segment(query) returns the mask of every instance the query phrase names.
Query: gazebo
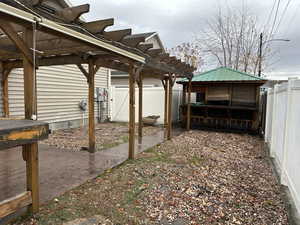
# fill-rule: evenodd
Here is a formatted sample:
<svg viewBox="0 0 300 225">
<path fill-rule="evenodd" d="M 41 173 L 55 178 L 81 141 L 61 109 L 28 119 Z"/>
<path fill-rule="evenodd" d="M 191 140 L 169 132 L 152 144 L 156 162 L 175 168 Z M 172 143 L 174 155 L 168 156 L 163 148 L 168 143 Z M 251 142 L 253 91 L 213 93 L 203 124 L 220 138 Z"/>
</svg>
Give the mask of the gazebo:
<svg viewBox="0 0 300 225">
<path fill-rule="evenodd" d="M 22 145 L 23 158 L 26 162 L 27 180 L 27 190 L 19 195 L 0 203 L 0 218 L 8 215 L 25 206 L 29 206 L 30 211 L 34 213 L 39 210 L 38 141 L 48 137 L 48 124 L 40 121 L 36 121 L 37 110 L 36 81 L 36 70 L 41 66 L 76 64 L 88 81 L 89 129 L 89 150 L 92 155 L 95 151 L 94 93 L 95 89 L 94 80 L 97 70 L 102 67 L 115 69 L 129 73 L 130 118 L 129 127 L 129 146 L 128 155 L 132 160 L 135 156 L 135 118 L 134 114 L 135 108 L 135 85 L 138 84 L 139 90 L 139 138 L 142 139 L 142 102 L 143 78 L 148 76 L 161 79 L 164 84 L 166 100 L 165 111 L 167 116 L 166 125 L 167 137 L 171 139 L 171 110 L 172 88 L 177 77 L 182 77 L 192 78 L 195 68 L 165 53 L 160 49 L 153 49 L 152 45 L 144 44 L 144 38 L 137 35 L 131 36 L 131 29 L 112 31 L 105 31 L 106 27 L 113 25 L 114 19 L 109 19 L 87 22 L 81 20 L 80 15 L 89 12 L 89 4 L 70 7 L 62 0 L 5 0 L 0 3 L 0 66 L 2 77 L 3 95 L 3 105 L 5 117 L 0 119 L 0 150 Z M 13 68 L 23 68 L 24 86 L 24 98 L 25 118 L 18 120 L 10 119 L 9 114 L 9 107 L 7 99 L 8 93 L 7 78 Z M 87 70 L 83 65 L 88 64 Z"/>
<path fill-rule="evenodd" d="M 187 126 L 187 129 L 194 128 L 208 128 L 229 130 L 250 131 L 257 132 L 259 124 L 260 90 L 260 86 L 264 84 L 266 80 L 262 78 L 226 67 L 221 67 L 206 72 L 195 74 L 192 79 L 188 79 L 184 78 L 176 83 L 183 84 L 183 95 L 181 109 L 181 118 L 183 126 Z M 191 93 L 194 93 L 193 103 L 191 101 Z M 188 101 L 186 98 L 188 92 Z"/>
</svg>

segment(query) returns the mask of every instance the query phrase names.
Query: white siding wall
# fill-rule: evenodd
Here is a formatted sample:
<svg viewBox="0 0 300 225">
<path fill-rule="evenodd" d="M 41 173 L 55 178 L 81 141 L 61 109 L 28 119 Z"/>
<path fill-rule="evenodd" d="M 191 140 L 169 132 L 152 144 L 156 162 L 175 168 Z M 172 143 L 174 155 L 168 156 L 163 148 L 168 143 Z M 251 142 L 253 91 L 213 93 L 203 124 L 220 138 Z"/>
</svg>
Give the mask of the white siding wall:
<svg viewBox="0 0 300 225">
<path fill-rule="evenodd" d="M 152 43 L 153 45 L 153 49 L 160 49 L 161 47 L 159 41 L 157 40 L 157 36 L 156 35 L 152 37 L 147 40 L 146 43 Z"/>
<path fill-rule="evenodd" d="M 82 119 L 82 114 L 78 106 L 80 100 L 87 99 L 88 91 L 88 87 L 86 79 L 77 66 L 71 65 L 62 66 L 40 67 L 37 73 L 38 116 L 38 119 L 46 121 L 50 123 L 74 120 Z M 12 71 L 9 77 L 9 96 L 10 116 L 15 117 L 24 117 L 24 104 L 23 81 L 23 69 L 17 69 Z M 95 75 L 95 87 L 106 88 L 110 88 L 109 69 L 102 69 Z M 110 112 L 105 112 L 106 117 Z"/>
<path fill-rule="evenodd" d="M 267 111 L 265 140 L 270 147 L 271 154 L 275 159 L 277 166 L 278 172 L 280 175 L 282 184 L 286 185 L 289 189 L 299 214 L 300 216 L 300 178 L 299 174 L 300 168 L 300 134 L 299 130 L 300 120 L 300 80 L 290 79 L 289 82 L 280 85 L 276 85 L 274 89 L 268 91 L 268 100 Z"/>
</svg>

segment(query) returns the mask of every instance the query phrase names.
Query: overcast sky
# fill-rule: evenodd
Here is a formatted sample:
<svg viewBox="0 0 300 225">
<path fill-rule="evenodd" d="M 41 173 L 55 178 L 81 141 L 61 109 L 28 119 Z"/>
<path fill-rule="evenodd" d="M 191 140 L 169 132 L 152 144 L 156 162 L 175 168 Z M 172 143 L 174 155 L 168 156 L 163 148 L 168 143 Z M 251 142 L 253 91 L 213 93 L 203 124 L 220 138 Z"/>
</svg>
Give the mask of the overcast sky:
<svg viewBox="0 0 300 225">
<path fill-rule="evenodd" d="M 88 3 L 91 5 L 91 12 L 83 16 L 87 21 L 99 19 L 111 18 L 115 18 L 115 25 L 109 29 L 113 29 L 132 28 L 134 33 L 155 31 L 159 33 L 165 47 L 170 48 L 182 43 L 190 41 L 206 26 L 206 21 L 216 13 L 219 4 L 220 6 L 228 4 L 233 7 L 241 8 L 242 0 L 70 0 L 73 5 Z M 289 0 L 281 0 L 278 15 L 278 20 L 284 15 L 275 38 L 283 38 L 290 39 L 290 42 L 272 42 L 272 47 L 277 48 L 278 54 L 271 61 L 275 63 L 268 69 L 270 74 L 278 76 L 291 76 L 300 75 L 300 30 L 297 25 L 300 23 L 300 0 L 291 0 L 285 14 L 283 14 L 285 8 Z M 262 24 L 266 22 L 275 0 L 244 0 L 245 3 L 252 14 L 257 15 L 258 19 Z"/>
</svg>

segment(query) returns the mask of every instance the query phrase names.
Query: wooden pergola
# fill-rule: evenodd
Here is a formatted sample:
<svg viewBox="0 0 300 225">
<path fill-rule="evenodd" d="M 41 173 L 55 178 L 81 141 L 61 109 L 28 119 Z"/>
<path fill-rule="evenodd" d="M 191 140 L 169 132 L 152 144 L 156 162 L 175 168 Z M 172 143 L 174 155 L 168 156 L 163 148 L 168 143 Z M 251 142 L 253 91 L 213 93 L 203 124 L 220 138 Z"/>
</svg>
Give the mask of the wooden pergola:
<svg viewBox="0 0 300 225">
<path fill-rule="evenodd" d="M 165 90 L 165 125 L 168 139 L 171 139 L 172 119 L 171 114 L 172 90 L 176 77 L 184 77 L 191 78 L 194 68 L 167 54 L 160 49 L 153 49 L 153 45 L 144 43 L 146 39 L 139 37 L 131 36 L 131 29 L 112 31 L 108 32 L 104 29 L 115 24 L 113 19 L 100 20 L 91 22 L 84 22 L 79 19 L 81 15 L 89 11 L 89 4 L 71 7 L 62 4 L 64 8 L 49 10 L 42 0 L 18 1 L 6 1 L 0 3 L 0 68 L 2 73 L 3 103 L 5 118 L 0 120 L 0 145 L 2 149 L 19 145 L 23 146 L 23 157 L 26 162 L 27 178 L 27 191 L 16 197 L 0 203 L 0 218 L 28 205 L 31 212 L 36 213 L 39 208 L 38 148 L 37 141 L 47 137 L 48 127 L 45 123 L 36 124 L 37 108 L 36 71 L 39 66 L 44 66 L 76 64 L 88 81 L 89 123 L 89 149 L 90 153 L 95 153 L 95 132 L 94 109 L 95 73 L 102 67 L 120 70 L 129 73 L 129 88 L 130 98 L 129 109 L 130 113 L 129 124 L 129 158 L 133 159 L 135 155 L 135 85 L 138 84 L 139 90 L 139 141 L 142 137 L 142 131 L 143 77 L 154 77 L 162 80 Z M 13 68 L 24 68 L 24 90 L 25 120 L 19 121 L 10 119 L 9 114 L 8 89 L 8 78 L 10 73 Z M 14 127 L 13 131 L 14 135 L 8 135 L 11 131 L 10 127 Z M 88 64 L 88 70 L 85 69 L 84 64 Z M 5 122 L 7 130 L 2 126 Z M 11 124 L 7 127 L 7 121 Z"/>
</svg>

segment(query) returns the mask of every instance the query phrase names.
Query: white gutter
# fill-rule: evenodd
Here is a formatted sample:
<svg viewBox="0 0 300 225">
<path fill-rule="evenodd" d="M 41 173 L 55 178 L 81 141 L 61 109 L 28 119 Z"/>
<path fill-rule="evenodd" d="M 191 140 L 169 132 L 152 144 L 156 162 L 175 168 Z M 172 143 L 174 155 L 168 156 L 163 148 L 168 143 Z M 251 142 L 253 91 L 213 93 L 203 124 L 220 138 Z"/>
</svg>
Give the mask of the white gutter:
<svg viewBox="0 0 300 225">
<path fill-rule="evenodd" d="M 114 52 L 127 57 L 135 60 L 142 63 L 145 63 L 145 58 L 136 54 L 127 51 L 100 40 L 94 38 L 71 29 L 63 26 L 45 18 L 41 18 L 37 16 L 19 9 L 13 7 L 3 3 L 0 3 L 0 12 L 22 19 L 29 22 L 34 23 L 39 20 L 39 25 L 43 26 L 56 31 L 89 43 L 97 46 Z"/>
</svg>

